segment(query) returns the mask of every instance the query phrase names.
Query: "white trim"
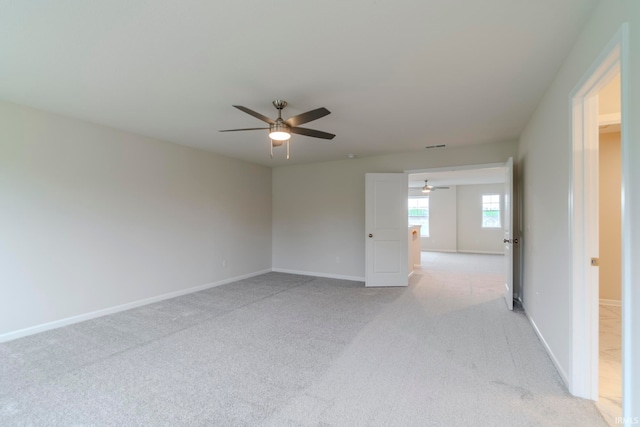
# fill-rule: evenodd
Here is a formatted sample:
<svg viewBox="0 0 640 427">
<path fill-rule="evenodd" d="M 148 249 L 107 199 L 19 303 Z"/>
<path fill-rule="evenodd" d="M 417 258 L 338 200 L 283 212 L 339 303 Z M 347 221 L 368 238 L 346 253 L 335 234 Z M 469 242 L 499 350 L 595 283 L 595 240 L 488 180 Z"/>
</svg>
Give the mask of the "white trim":
<svg viewBox="0 0 640 427">
<path fill-rule="evenodd" d="M 271 268 L 234 277 L 210 283 L 189 288 L 131 302 L 86 313 L 61 319 L 46 323 L 18 330 L 5 333 L 0 335 L 0 343 L 5 342 L 23 337 L 77 323 L 103 316 L 112 314 L 146 305 L 160 301 L 188 294 L 223 285 L 248 278 L 271 272 Z"/>
<path fill-rule="evenodd" d="M 272 271 L 275 272 L 294 274 L 310 276 L 336 279 L 353 281 L 364 282 L 365 278 L 364 277 L 343 275 L 339 275 L 335 274 L 314 272 L 294 270 L 277 268 L 273 268 Z"/>
<path fill-rule="evenodd" d="M 631 170 L 637 166 L 632 163 L 630 152 L 632 151 L 629 129 L 630 124 L 628 95 L 630 92 L 630 83 L 632 79 L 629 68 L 630 59 L 629 48 L 629 24 L 625 23 L 621 26 L 619 39 L 620 45 L 621 103 L 621 130 L 622 184 L 622 224 L 621 228 L 622 240 L 622 311 L 622 376 L 623 380 L 622 401 L 622 418 L 630 419 L 640 414 L 640 382 L 634 380 L 638 378 L 637 361 L 639 357 L 638 330 L 630 325 L 638 325 L 638 296 L 634 280 L 638 277 L 632 273 L 637 270 L 637 259 L 633 257 L 632 249 L 638 249 L 638 240 L 632 238 L 633 229 L 631 224 L 636 223 L 631 202 L 632 187 Z"/>
<path fill-rule="evenodd" d="M 598 122 L 599 126 L 603 126 L 616 124 L 620 124 L 621 122 L 621 114 L 619 111 L 618 113 L 602 114 L 601 113 L 598 117 Z"/>
<path fill-rule="evenodd" d="M 626 79 L 622 65 L 628 30 L 627 24 L 623 24 L 577 84 L 569 96 L 569 103 L 571 123 L 571 141 L 569 145 L 572 162 L 569 200 L 568 204 L 571 260 L 572 308 L 572 322 L 570 376 L 569 389 L 573 395 L 594 400 L 598 400 L 599 344 L 599 268 L 590 266 L 590 257 L 599 257 L 598 226 L 598 142 L 599 138 L 598 93 L 618 74 L 622 74 L 622 80 Z M 622 87 L 622 114 L 624 114 L 625 87 Z M 626 133 L 622 131 L 622 146 L 625 147 Z M 625 168 L 623 163 L 623 189 L 625 185 Z M 623 251 L 623 269 L 625 264 Z M 623 279 L 623 296 L 625 284 Z M 623 335 L 623 349 L 625 340 Z"/>
<path fill-rule="evenodd" d="M 447 253 L 457 253 L 458 251 L 454 249 L 438 249 L 426 248 L 428 249 L 421 248 L 421 252 L 428 252 Z"/>
<path fill-rule="evenodd" d="M 599 299 L 599 304 L 605 306 L 612 306 L 621 307 L 621 300 L 605 299 L 601 299 L 603 298 Z"/>
<path fill-rule="evenodd" d="M 569 388 L 569 378 L 567 374 L 563 369 L 557 359 L 555 355 L 541 333 L 534 321 L 525 310 L 525 314 L 530 323 L 539 339 L 542 343 L 547 353 L 552 361 L 565 385 Z"/>
<path fill-rule="evenodd" d="M 412 174 L 430 172 L 448 172 L 453 171 L 472 170 L 476 169 L 497 168 L 504 168 L 504 163 L 491 163 L 489 164 L 476 164 L 444 167 L 434 168 L 421 169 L 405 170 L 404 172 L 408 174 Z"/>
</svg>

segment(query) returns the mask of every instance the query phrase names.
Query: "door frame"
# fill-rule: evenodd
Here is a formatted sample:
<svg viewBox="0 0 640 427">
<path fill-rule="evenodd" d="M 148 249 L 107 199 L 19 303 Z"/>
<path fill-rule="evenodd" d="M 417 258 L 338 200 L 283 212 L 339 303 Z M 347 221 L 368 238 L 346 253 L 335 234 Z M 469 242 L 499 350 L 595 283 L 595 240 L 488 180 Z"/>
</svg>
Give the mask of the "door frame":
<svg viewBox="0 0 640 427">
<path fill-rule="evenodd" d="M 514 268 L 515 250 L 518 240 L 514 228 L 514 210 L 515 206 L 514 201 L 514 164 L 513 157 L 509 157 L 504 167 L 505 177 L 505 186 L 503 198 L 504 225 L 503 228 L 504 233 L 505 259 L 506 268 L 505 275 L 505 287 L 504 294 L 505 302 L 509 310 L 513 312 L 514 306 L 513 301 L 515 297 L 514 288 Z"/>
<path fill-rule="evenodd" d="M 599 284 L 598 269 L 590 265 L 590 259 L 599 257 L 598 225 L 598 191 L 592 191 L 598 188 L 598 155 L 599 151 L 598 94 L 617 74 L 621 75 L 621 139 L 622 159 L 629 149 L 626 95 L 628 84 L 628 26 L 625 22 L 620 28 L 570 94 L 569 100 L 571 123 L 571 178 L 569 203 L 572 297 L 572 321 L 570 391 L 577 396 L 594 400 L 598 400 L 599 348 Z M 623 241 L 622 256 L 622 335 L 623 357 L 622 363 L 623 393 L 623 413 L 629 406 L 626 399 L 630 397 L 630 382 L 624 381 L 630 361 L 630 354 L 625 343 L 630 343 L 630 329 L 625 327 L 629 310 L 627 296 L 631 288 L 631 276 L 627 273 L 629 262 L 629 242 L 624 233 L 630 218 L 623 205 L 622 214 L 622 237 Z M 628 165 L 622 160 L 622 201 L 630 178 Z"/>
</svg>

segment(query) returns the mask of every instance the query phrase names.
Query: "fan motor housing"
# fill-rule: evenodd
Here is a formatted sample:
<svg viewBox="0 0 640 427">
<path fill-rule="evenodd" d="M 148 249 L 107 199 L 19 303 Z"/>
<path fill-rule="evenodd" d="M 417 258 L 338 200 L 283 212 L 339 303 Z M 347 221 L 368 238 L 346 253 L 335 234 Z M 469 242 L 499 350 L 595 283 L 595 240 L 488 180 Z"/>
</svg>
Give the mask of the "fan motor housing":
<svg viewBox="0 0 640 427">
<path fill-rule="evenodd" d="M 282 143 L 282 141 L 288 140 L 290 136 L 291 132 L 290 130 L 290 126 L 285 123 L 280 117 L 272 124 L 270 124 L 270 135 L 274 133 L 274 132 L 278 133 L 282 133 L 286 134 L 281 137 L 272 137 L 273 140 Z"/>
</svg>

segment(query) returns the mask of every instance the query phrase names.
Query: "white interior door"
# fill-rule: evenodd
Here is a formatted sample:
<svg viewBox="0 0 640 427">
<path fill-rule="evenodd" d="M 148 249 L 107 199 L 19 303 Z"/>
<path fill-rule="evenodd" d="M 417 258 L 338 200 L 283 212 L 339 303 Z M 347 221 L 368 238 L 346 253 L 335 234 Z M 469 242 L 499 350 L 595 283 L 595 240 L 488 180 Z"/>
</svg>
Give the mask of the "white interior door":
<svg viewBox="0 0 640 427">
<path fill-rule="evenodd" d="M 513 267 L 514 245 L 517 241 L 513 234 L 513 158 L 510 157 L 505 166 L 504 210 L 504 236 L 505 270 L 505 291 L 504 295 L 507 306 L 509 310 L 513 310 Z"/>
<path fill-rule="evenodd" d="M 392 286 L 408 286 L 408 175 L 403 173 L 367 173 L 366 178 L 366 189 L 365 248 L 366 266 L 365 285 L 369 287 Z"/>
</svg>

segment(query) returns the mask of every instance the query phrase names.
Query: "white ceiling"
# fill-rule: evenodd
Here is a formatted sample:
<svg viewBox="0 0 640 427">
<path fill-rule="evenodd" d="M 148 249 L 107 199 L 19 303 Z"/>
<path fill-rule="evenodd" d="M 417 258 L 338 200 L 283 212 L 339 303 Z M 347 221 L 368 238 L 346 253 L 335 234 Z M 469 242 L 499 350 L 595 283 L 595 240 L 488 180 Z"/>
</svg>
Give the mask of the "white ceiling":
<svg viewBox="0 0 640 427">
<path fill-rule="evenodd" d="M 0 99 L 63 114 L 133 132 L 271 166 L 286 164 L 283 149 L 278 149 L 274 160 L 269 159 L 267 132 L 218 133 L 220 129 L 262 126 L 262 122 L 232 107 L 236 103 L 273 117 L 277 114 L 270 101 L 277 98 L 289 101 L 284 118 L 323 106 L 333 114 L 303 126 L 338 134 L 332 142 L 293 135 L 291 164 L 346 158 L 350 152 L 360 157 L 421 149 L 433 144 L 462 145 L 517 139 L 568 51 L 596 0 L 402 0 L 246 1 L 142 0 L 50 1 L 21 0 L 0 3 Z"/>
</svg>

